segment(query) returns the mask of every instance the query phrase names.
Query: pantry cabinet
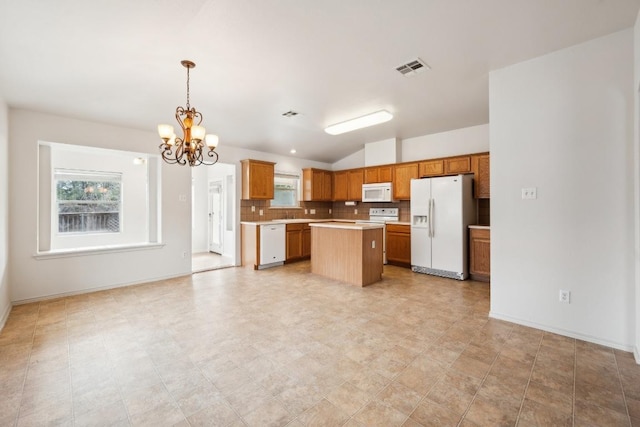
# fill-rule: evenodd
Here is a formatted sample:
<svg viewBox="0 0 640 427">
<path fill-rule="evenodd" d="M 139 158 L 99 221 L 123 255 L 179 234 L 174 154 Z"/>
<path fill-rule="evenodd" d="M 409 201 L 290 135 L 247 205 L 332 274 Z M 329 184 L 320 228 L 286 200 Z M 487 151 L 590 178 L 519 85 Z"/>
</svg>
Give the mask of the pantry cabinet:
<svg viewBox="0 0 640 427">
<path fill-rule="evenodd" d="M 274 198 L 274 187 L 275 163 L 251 159 L 241 160 L 242 170 L 242 200 L 270 200 Z"/>
<path fill-rule="evenodd" d="M 474 197 L 480 199 L 486 199 L 490 198 L 490 157 L 488 153 L 484 154 L 472 155 L 472 168 L 474 175 Z"/>
</svg>

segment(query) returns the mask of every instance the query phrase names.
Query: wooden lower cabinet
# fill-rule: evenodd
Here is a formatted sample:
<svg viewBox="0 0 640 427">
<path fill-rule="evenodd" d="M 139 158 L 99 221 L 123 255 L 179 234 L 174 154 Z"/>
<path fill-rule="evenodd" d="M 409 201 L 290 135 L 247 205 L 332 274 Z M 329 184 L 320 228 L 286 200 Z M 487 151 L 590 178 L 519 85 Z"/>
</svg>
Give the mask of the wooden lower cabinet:
<svg viewBox="0 0 640 427">
<path fill-rule="evenodd" d="M 311 229 L 308 223 L 303 225 L 302 236 L 302 258 L 305 259 L 310 257 L 311 253 Z"/>
<path fill-rule="evenodd" d="M 469 228 L 470 236 L 469 242 L 470 246 L 470 268 L 469 270 L 471 279 L 481 281 L 490 282 L 490 229 Z"/>
<path fill-rule="evenodd" d="M 392 224 L 386 224 L 386 255 L 388 264 L 406 267 L 411 267 L 411 234 L 410 225 Z"/>
<path fill-rule="evenodd" d="M 291 262 L 309 258 L 311 253 L 311 233 L 309 223 L 295 223 L 286 225 L 286 262 Z"/>
</svg>

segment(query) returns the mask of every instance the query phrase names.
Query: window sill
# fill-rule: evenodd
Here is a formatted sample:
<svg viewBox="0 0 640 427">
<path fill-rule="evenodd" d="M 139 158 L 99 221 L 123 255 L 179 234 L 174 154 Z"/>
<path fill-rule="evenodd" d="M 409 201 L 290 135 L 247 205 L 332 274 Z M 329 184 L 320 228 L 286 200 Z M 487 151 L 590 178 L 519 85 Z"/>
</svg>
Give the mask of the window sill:
<svg viewBox="0 0 640 427">
<path fill-rule="evenodd" d="M 165 243 L 145 243 L 141 244 L 125 245 L 95 247 L 75 249 L 70 249 L 56 250 L 44 252 L 39 252 L 32 256 L 37 260 L 45 259 L 50 259 L 83 256 L 110 253 L 116 253 L 154 249 L 158 249 L 164 247 Z"/>
</svg>

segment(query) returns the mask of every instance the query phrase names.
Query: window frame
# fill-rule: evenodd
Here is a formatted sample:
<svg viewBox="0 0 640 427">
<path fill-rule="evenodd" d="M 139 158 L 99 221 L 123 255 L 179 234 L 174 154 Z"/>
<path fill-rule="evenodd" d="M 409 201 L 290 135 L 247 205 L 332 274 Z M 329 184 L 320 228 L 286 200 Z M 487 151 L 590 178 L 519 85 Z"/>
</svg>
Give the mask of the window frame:
<svg viewBox="0 0 640 427">
<path fill-rule="evenodd" d="M 279 171 L 274 171 L 274 199 L 271 199 L 269 206 L 270 208 L 279 209 L 295 209 L 300 208 L 301 196 L 301 173 Z M 291 205 L 286 205 L 274 204 L 276 197 L 277 190 L 276 189 L 276 182 L 277 178 L 290 179 L 295 179 L 295 187 L 296 187 L 293 191 L 295 198 L 295 204 Z"/>
</svg>

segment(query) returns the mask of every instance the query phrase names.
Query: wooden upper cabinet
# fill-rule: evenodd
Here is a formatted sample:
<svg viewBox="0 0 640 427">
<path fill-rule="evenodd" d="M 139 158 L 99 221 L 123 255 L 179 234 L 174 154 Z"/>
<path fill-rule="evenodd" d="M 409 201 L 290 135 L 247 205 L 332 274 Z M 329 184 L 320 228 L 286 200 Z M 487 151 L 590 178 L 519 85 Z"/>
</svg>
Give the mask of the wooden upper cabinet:
<svg viewBox="0 0 640 427">
<path fill-rule="evenodd" d="M 450 175 L 467 173 L 471 172 L 471 160 L 470 156 L 463 156 L 459 157 L 445 158 L 444 161 L 444 172 L 446 175 Z"/>
<path fill-rule="evenodd" d="M 364 183 L 371 183 L 392 182 L 392 165 L 386 165 L 382 166 L 369 167 L 364 169 Z"/>
<path fill-rule="evenodd" d="M 419 163 L 407 163 L 405 164 L 399 164 L 394 166 L 393 189 L 393 198 L 396 200 L 410 200 L 410 185 L 411 179 L 419 178 Z"/>
<path fill-rule="evenodd" d="M 251 159 L 241 160 L 242 168 L 242 199 L 247 200 L 252 200 L 256 199 L 265 200 L 270 200 L 274 198 L 274 187 L 275 163 Z"/>
<path fill-rule="evenodd" d="M 348 171 L 338 171 L 333 174 L 333 201 L 348 201 L 348 188 L 349 190 L 348 181 Z"/>
<path fill-rule="evenodd" d="M 439 176 L 444 174 L 444 162 L 443 158 L 438 160 L 434 160 L 426 161 L 419 162 L 419 177 Z"/>
<path fill-rule="evenodd" d="M 332 185 L 332 172 L 324 170 L 311 168 L 303 169 L 303 201 L 331 201 L 333 192 Z"/>
<path fill-rule="evenodd" d="M 363 169 L 348 170 L 348 200 L 353 201 L 358 201 L 362 200 L 362 186 L 364 182 L 364 174 Z"/>
<path fill-rule="evenodd" d="M 474 174 L 474 197 L 479 199 L 490 198 L 490 157 L 488 153 L 485 154 L 472 155 L 472 170 Z"/>
</svg>

